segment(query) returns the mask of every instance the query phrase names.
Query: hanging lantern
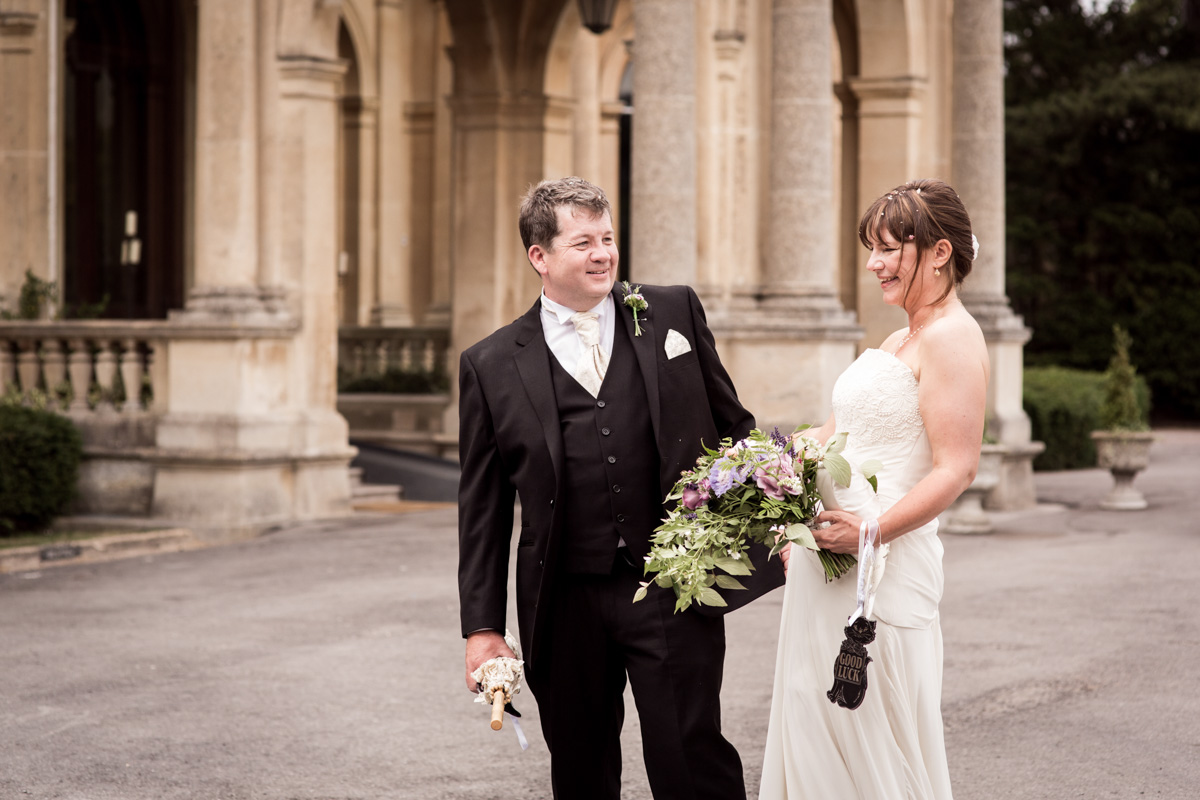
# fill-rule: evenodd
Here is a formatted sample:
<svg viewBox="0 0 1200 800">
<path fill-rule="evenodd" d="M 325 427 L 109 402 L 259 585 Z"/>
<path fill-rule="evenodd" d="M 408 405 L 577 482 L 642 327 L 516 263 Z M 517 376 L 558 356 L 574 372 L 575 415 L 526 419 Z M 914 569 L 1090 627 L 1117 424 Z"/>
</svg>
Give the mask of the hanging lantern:
<svg viewBox="0 0 1200 800">
<path fill-rule="evenodd" d="M 578 0 L 578 7 L 583 26 L 587 28 L 596 34 L 601 34 L 610 28 L 617 0 Z"/>
</svg>

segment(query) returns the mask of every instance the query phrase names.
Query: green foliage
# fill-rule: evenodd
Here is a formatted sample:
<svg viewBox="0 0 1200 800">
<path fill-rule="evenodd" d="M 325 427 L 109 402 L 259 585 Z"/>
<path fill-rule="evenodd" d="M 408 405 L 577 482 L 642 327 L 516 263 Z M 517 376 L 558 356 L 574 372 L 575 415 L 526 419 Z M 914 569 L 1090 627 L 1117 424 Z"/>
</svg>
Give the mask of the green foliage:
<svg viewBox="0 0 1200 800">
<path fill-rule="evenodd" d="M 1096 452 L 1090 433 L 1101 428 L 1101 407 L 1104 395 L 1105 373 L 1062 367 L 1029 367 L 1024 372 L 1023 406 L 1031 421 L 1033 440 L 1045 442 L 1046 450 L 1033 461 L 1035 470 L 1058 470 L 1088 468 L 1096 466 Z M 1148 419 L 1150 392 L 1143 377 L 1135 377 L 1134 388 L 1140 420 Z"/>
<path fill-rule="evenodd" d="M 1136 370 L 1130 361 L 1129 351 L 1132 341 L 1128 332 L 1117 325 L 1113 327 L 1114 339 L 1114 353 L 1104 376 L 1104 398 L 1100 408 L 1100 429 L 1111 431 L 1143 431 L 1147 429 L 1146 417 L 1138 403 Z"/>
<path fill-rule="evenodd" d="M 17 313 L 4 312 L 0 317 L 4 319 L 35 320 L 42 317 L 42 309 L 55 301 L 57 297 L 57 285 L 53 282 L 45 281 L 33 274 L 31 270 L 26 270 L 25 279 L 18 296 Z"/>
<path fill-rule="evenodd" d="M 344 373 L 339 374 L 338 389 L 339 393 L 422 394 L 430 394 L 443 393 L 449 391 L 449 380 L 442 371 L 406 370 L 393 368 L 379 374 L 350 377 Z"/>
<path fill-rule="evenodd" d="M 67 508 L 74 495 L 79 464 L 82 458 L 82 442 L 79 432 L 69 420 L 51 411 L 19 405 L 9 400 L 0 401 L 0 534 L 43 529 Z"/>
<path fill-rule="evenodd" d="M 111 298 L 110 294 L 106 292 L 99 301 L 92 303 L 82 302 L 69 306 L 64 306 L 62 313 L 63 319 L 97 319 L 103 317 L 107 310 Z"/>
<path fill-rule="evenodd" d="M 736 445 L 727 437 L 713 450 L 706 448 L 693 469 L 684 471 L 665 500 L 678 502 L 651 537 L 652 546 L 646 558 L 645 572 L 648 578 L 635 593 L 634 603 L 646 596 L 652 584 L 675 591 L 677 612 L 696 604 L 721 607 L 728 605 L 717 589 L 735 590 L 744 588 L 735 577 L 751 575 L 753 567 L 745 552 L 756 542 L 772 549 L 772 556 L 787 543 L 815 550 L 829 581 L 849 572 L 857 560 L 847 554 L 836 554 L 820 549 L 807 526 L 820 513 L 822 492 L 833 492 L 833 483 L 848 487 L 852 476 L 850 463 L 841 454 L 848 438 L 845 432 L 834 434 L 823 447 L 809 436 L 784 436 L 755 429 Z M 880 465 L 873 461 L 863 465 L 862 473 L 873 475 Z M 810 427 L 806 425 L 797 430 L 798 434 Z"/>
<path fill-rule="evenodd" d="M 1007 288 L 1014 306 L 1034 331 L 1025 353 L 1028 365 L 1058 365 L 1101 370 L 1111 354 L 1111 325 L 1120 324 L 1137 342 L 1130 355 L 1154 391 L 1156 409 L 1174 417 L 1200 417 L 1200 267 L 1194 244 L 1200 237 L 1200 76 L 1200 49 L 1179 18 L 1180 0 L 1118 0 L 1096 15 L 1084 12 L 1077 0 L 1006 0 Z"/>
</svg>

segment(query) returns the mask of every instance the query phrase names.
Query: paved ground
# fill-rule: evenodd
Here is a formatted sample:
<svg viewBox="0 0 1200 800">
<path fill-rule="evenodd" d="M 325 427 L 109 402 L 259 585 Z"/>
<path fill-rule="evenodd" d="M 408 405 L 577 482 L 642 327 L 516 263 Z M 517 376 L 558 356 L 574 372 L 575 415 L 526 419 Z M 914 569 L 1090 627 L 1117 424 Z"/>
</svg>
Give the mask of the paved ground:
<svg viewBox="0 0 1200 800">
<path fill-rule="evenodd" d="M 91 800 L 415 798 L 432 800 L 548 797 L 548 763 L 532 697 L 521 695 L 532 748 L 522 755 L 510 730 L 494 733 L 462 685 L 455 588 L 454 510 L 437 508 L 399 515 L 362 514 L 353 519 L 305 526 L 228 546 L 0 576 L 0 798 Z M 1200 600 L 1200 430 L 1165 433 L 1138 483 L 1152 504 L 1146 512 L 1112 513 L 1096 509 L 1111 480 L 1099 470 L 1039 475 L 1040 498 L 1058 505 L 1004 518 L 994 536 L 945 537 L 947 588 L 942 610 L 946 649 L 944 707 L 951 768 L 958 800 L 1009 798 L 1194 798 L 1200 795 L 1200 628 L 1194 610 Z M 727 732 L 743 755 L 752 798 L 757 791 L 781 598 L 778 592 L 731 617 L 724 703 Z M 647 800 L 636 718 L 626 728 L 626 799 Z"/>
</svg>

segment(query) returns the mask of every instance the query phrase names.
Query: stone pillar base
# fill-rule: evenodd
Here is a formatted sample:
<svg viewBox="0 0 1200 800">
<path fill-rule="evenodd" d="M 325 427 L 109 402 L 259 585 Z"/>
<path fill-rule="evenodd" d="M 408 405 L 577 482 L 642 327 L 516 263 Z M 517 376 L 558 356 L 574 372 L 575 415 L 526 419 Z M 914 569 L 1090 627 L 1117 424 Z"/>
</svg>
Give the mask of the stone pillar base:
<svg viewBox="0 0 1200 800">
<path fill-rule="evenodd" d="M 294 321 L 287 307 L 286 293 L 282 288 L 249 286 L 236 287 L 226 286 L 196 287 L 189 294 L 185 309 L 169 311 L 169 320 L 182 325 L 231 324 L 269 326 L 276 327 L 294 325 Z"/>
<path fill-rule="evenodd" d="M 403 327 L 412 326 L 414 322 L 412 315 L 408 310 L 400 306 L 391 306 L 379 305 L 372 308 L 370 314 L 370 322 L 371 326 L 390 327 Z"/>
<path fill-rule="evenodd" d="M 1002 469 L 1000 483 L 988 496 L 985 507 L 992 510 L 1016 510 L 1032 508 L 1036 505 L 1036 494 L 1033 482 L 1032 460 L 1045 448 L 1041 442 L 1031 442 L 1031 426 L 1022 404 L 1023 370 L 1023 347 L 1031 335 L 1020 316 L 1013 313 L 1006 297 L 994 293 L 963 291 L 962 298 L 964 305 L 980 325 L 987 341 L 991 370 L 988 392 L 987 431 L 998 442 L 1008 448 Z"/>
<path fill-rule="evenodd" d="M 201 537 L 213 539 L 238 538 L 252 536 L 273 525 L 301 520 L 345 515 L 351 512 L 348 464 L 355 451 L 348 449 L 343 452 L 303 458 L 265 455 L 217 455 L 158 450 L 152 458 L 156 469 L 152 513 L 155 518 L 185 522 Z"/>
<path fill-rule="evenodd" d="M 1025 510 L 1033 508 L 1037 505 L 1036 489 L 1034 485 L 1032 462 L 1045 448 L 1044 443 L 1035 441 L 1020 445 L 1008 445 L 1001 469 L 999 485 L 986 497 L 984 507 L 989 510 L 1006 511 Z"/>
<path fill-rule="evenodd" d="M 251 535 L 272 524 L 344 514 L 350 510 L 348 465 L 355 451 L 347 445 L 347 422 L 333 409 L 323 409 L 298 386 L 296 324 L 239 324 L 240 316 L 225 314 L 210 322 L 188 310 L 176 321 L 159 360 L 164 376 L 162 396 L 156 396 L 154 408 L 159 414 L 150 461 L 155 467 L 152 516 L 178 522 L 212 537 Z"/>
<path fill-rule="evenodd" d="M 729 372 L 743 404 L 755 414 L 758 427 L 769 429 L 774 426 L 789 432 L 800 424 L 822 425 L 829 416 L 833 385 L 839 375 L 855 358 L 857 341 L 862 334 L 851 313 L 838 309 L 832 313 L 792 306 L 786 313 L 774 313 L 766 309 L 741 311 L 735 303 L 728 314 L 710 319 L 722 361 Z"/>
</svg>

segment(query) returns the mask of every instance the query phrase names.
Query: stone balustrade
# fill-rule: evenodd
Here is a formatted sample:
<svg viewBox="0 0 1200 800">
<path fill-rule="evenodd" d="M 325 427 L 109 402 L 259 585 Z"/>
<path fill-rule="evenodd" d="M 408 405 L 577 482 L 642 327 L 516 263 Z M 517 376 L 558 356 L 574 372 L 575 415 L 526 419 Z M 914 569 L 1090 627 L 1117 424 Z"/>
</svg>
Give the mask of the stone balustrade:
<svg viewBox="0 0 1200 800">
<path fill-rule="evenodd" d="M 445 433 L 444 418 L 451 401 L 448 391 L 425 394 L 372 392 L 339 392 L 337 408 L 349 424 L 350 439 L 453 459 L 457 446 L 456 437 Z M 343 382 L 350 384 L 356 379 L 383 375 L 393 370 L 452 378 L 456 373 L 448 362 L 449 328 L 343 327 L 339 333 L 339 371 Z"/>
<path fill-rule="evenodd" d="M 448 375 L 453 374 L 447 363 L 450 332 L 447 327 L 416 327 L 344 326 L 339 329 L 339 370 L 344 376 L 353 377 L 382 374 L 390 370 L 433 373 Z"/>
<path fill-rule="evenodd" d="M 81 432 L 84 448 L 75 513 L 145 517 L 152 513 L 156 470 L 163 456 L 158 439 L 162 416 L 169 411 L 168 346 L 178 340 L 208 340 L 234 337 L 291 335 L 290 331 L 273 328 L 260 330 L 159 320 L 0 321 L 0 397 L 15 396 L 22 402 L 40 405 L 69 417 Z M 338 408 L 350 422 L 350 436 L 443 456 L 454 449 L 442 432 L 442 418 L 449 403 L 448 393 L 434 394 L 340 394 Z M 392 370 L 436 376 L 448 375 L 449 330 L 444 328 L 344 327 L 339 332 L 339 367 L 346 379 L 382 375 Z"/>
<path fill-rule="evenodd" d="M 169 336 L 165 324 L 157 321 L 104 321 L 88 320 L 65 322 L 0 321 L 0 395 L 15 393 L 28 403 L 39 393 L 45 397 L 47 406 L 76 418 L 116 411 L 130 415 L 148 411 L 155 395 L 154 355 L 161 341 Z"/>
</svg>

